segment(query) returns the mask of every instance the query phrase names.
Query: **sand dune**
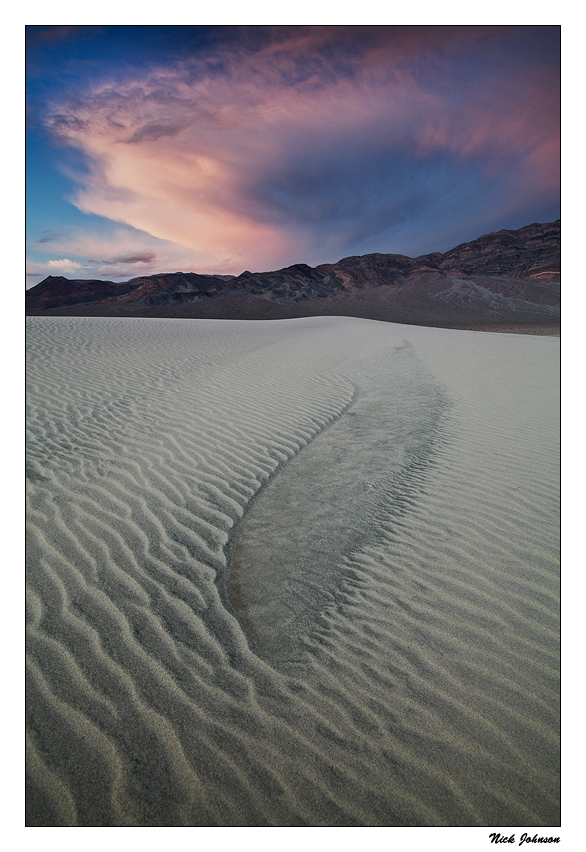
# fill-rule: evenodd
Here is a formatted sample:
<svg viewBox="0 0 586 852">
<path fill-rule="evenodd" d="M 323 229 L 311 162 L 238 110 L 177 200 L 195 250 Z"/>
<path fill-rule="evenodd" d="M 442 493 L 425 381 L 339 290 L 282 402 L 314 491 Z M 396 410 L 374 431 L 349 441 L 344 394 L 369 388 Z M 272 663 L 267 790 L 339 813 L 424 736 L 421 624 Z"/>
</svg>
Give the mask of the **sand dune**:
<svg viewBox="0 0 586 852">
<path fill-rule="evenodd" d="M 554 826 L 559 824 L 558 687 L 558 340 L 550 338 L 422 328 L 335 317 L 259 322 L 197 320 L 40 317 L 28 319 L 28 563 L 27 592 L 28 824 L 40 826 Z"/>
</svg>

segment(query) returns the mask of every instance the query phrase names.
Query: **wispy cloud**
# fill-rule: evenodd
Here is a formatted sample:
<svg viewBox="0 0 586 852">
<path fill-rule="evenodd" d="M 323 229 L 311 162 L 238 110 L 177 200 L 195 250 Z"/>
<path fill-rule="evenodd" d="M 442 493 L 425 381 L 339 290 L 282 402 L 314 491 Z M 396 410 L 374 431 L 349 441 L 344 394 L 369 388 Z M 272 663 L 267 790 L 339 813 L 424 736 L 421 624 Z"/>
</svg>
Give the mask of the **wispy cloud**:
<svg viewBox="0 0 586 852">
<path fill-rule="evenodd" d="M 511 45 L 516 33 L 502 28 L 270 27 L 239 31 L 236 39 L 219 51 L 150 70 L 114 83 L 100 84 L 51 106 L 44 119 L 57 137 L 83 151 L 92 167 L 73 200 L 80 210 L 119 222 L 183 248 L 195 269 L 223 272 L 273 268 L 296 261 L 318 262 L 361 250 L 398 250 L 397 241 L 411 232 L 433 229 L 436 240 L 448 239 L 455 220 L 484 221 L 543 205 L 557 189 L 558 85 L 554 69 L 528 51 L 522 62 Z M 100 262 L 104 265 L 135 263 L 131 254 Z"/>
<path fill-rule="evenodd" d="M 128 255 L 119 255 L 111 259 L 105 260 L 91 260 L 88 262 L 100 265 L 123 265 L 130 264 L 130 265 L 139 263 L 144 264 L 154 264 L 157 260 L 157 256 L 155 252 L 151 251 L 144 251 L 139 253 Z"/>
<path fill-rule="evenodd" d="M 40 238 L 34 241 L 33 245 L 40 245 L 54 242 L 62 237 L 62 234 L 57 233 L 49 232 L 45 230 Z"/>
</svg>

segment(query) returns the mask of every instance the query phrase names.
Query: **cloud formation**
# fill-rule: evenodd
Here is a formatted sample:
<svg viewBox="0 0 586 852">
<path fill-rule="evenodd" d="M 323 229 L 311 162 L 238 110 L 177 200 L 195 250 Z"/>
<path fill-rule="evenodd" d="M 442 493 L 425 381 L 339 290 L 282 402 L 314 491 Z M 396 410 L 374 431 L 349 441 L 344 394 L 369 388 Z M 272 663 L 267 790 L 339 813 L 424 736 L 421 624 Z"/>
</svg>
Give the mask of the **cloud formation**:
<svg viewBox="0 0 586 852">
<path fill-rule="evenodd" d="M 90 260 L 90 263 L 105 265 L 119 265 L 143 263 L 152 264 L 156 262 L 157 256 L 155 252 L 147 250 L 139 253 L 128 255 L 118 255 L 117 257 L 107 260 Z"/>
<path fill-rule="evenodd" d="M 49 231 L 44 231 L 42 236 L 35 241 L 35 245 L 40 245 L 53 242 L 58 239 L 61 235 L 57 233 L 47 232 Z"/>
<path fill-rule="evenodd" d="M 261 271 L 300 261 L 314 264 L 369 251 L 420 253 L 456 244 L 464 219 L 477 237 L 487 222 L 519 218 L 556 203 L 559 177 L 559 94 L 555 63 L 545 60 L 528 44 L 535 35 L 521 28 L 485 27 L 264 27 L 226 29 L 226 43 L 200 54 L 93 85 L 51 104 L 43 119 L 56 137 L 83 152 L 90 166 L 73 201 L 80 210 L 113 220 L 180 247 L 193 270 L 240 273 L 245 268 Z M 123 251 L 100 263 L 109 266 L 156 262 L 156 256 Z M 421 235 L 434 234 L 426 247 Z"/>
<path fill-rule="evenodd" d="M 28 261 L 26 269 L 27 276 L 31 276 L 60 275 L 67 275 L 74 276 L 85 268 L 82 264 L 67 258 L 63 258 L 58 260 L 50 260 L 42 264 L 38 264 Z"/>
<path fill-rule="evenodd" d="M 145 233 L 121 226 L 116 226 L 106 235 L 98 236 L 90 230 L 72 228 L 68 236 L 55 234 L 51 246 L 51 252 L 57 256 L 53 259 L 39 259 L 27 261 L 27 287 L 33 286 L 48 275 L 62 275 L 79 278 L 92 278 L 114 280 L 123 280 L 160 271 L 189 271 L 193 269 L 193 257 L 190 252 L 175 244 L 159 240 Z"/>
</svg>

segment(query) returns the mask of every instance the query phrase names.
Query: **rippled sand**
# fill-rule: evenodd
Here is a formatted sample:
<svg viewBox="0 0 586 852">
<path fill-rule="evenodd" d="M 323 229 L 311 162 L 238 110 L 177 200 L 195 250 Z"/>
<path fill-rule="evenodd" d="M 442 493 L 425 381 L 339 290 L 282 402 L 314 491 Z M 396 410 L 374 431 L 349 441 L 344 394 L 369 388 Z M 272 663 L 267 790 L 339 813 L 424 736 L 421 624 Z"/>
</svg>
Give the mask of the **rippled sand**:
<svg viewBox="0 0 586 852">
<path fill-rule="evenodd" d="M 422 328 L 339 317 L 264 322 L 46 317 L 28 319 L 28 817 L 30 826 L 559 826 L 558 681 L 558 339 Z"/>
</svg>

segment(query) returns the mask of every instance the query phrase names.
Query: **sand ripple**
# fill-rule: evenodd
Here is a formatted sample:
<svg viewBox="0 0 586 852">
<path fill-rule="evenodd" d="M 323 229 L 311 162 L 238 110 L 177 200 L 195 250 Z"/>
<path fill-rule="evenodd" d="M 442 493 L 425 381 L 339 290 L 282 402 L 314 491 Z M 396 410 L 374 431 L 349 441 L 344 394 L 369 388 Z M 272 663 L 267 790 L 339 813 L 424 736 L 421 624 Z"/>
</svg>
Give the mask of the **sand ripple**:
<svg viewBox="0 0 586 852">
<path fill-rule="evenodd" d="M 35 318 L 28 320 L 28 542 L 27 593 L 28 825 L 102 826 L 555 825 L 559 822 L 557 768 L 557 432 L 555 340 L 421 329 L 335 318 L 253 323 L 137 319 Z M 236 569 L 228 578 L 229 560 L 236 552 Z"/>
</svg>

